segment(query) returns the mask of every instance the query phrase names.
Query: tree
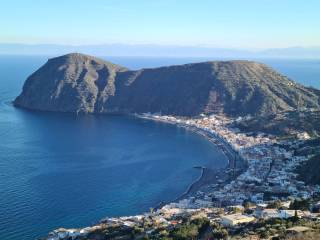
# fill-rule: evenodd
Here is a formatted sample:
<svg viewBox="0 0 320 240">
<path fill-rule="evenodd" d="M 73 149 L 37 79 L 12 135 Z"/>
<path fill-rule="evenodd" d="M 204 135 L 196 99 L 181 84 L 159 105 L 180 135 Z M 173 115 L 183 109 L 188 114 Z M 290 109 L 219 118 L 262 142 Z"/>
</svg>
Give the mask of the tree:
<svg viewBox="0 0 320 240">
<path fill-rule="evenodd" d="M 227 239 L 228 237 L 228 231 L 226 229 L 222 228 L 217 228 L 215 229 L 214 229 L 212 233 L 213 239 Z"/>
<path fill-rule="evenodd" d="M 249 200 L 245 200 L 243 203 L 244 208 L 247 209 L 251 207 L 252 205 L 252 204 Z"/>
<path fill-rule="evenodd" d="M 296 209 L 295 212 L 294 216 L 290 218 L 291 222 L 295 224 L 296 223 L 300 220 L 299 219 L 298 214 Z"/>
<path fill-rule="evenodd" d="M 280 200 L 276 200 L 278 201 L 274 201 L 268 204 L 267 207 L 268 208 L 274 208 L 278 209 L 282 207 L 281 202 Z"/>
<path fill-rule="evenodd" d="M 293 210 L 309 210 L 310 204 L 308 200 L 304 199 L 300 200 L 296 199 L 292 202 L 291 203 L 289 208 Z"/>
<path fill-rule="evenodd" d="M 260 235 L 262 237 L 260 238 L 267 239 L 268 238 L 270 234 L 268 230 L 264 230 L 266 231 L 262 231 Z"/>
<path fill-rule="evenodd" d="M 154 212 L 154 208 L 151 207 L 150 210 L 150 211 L 151 216 Z"/>
<path fill-rule="evenodd" d="M 210 223 L 209 219 L 205 218 L 198 218 L 193 220 L 192 219 L 191 224 L 195 224 L 198 228 L 198 232 L 201 234 L 202 233 L 209 227 Z"/>
<path fill-rule="evenodd" d="M 198 227 L 194 224 L 186 224 L 188 225 L 184 225 L 173 231 L 172 235 L 173 239 L 181 240 L 196 239 L 199 233 L 198 232 Z"/>
</svg>

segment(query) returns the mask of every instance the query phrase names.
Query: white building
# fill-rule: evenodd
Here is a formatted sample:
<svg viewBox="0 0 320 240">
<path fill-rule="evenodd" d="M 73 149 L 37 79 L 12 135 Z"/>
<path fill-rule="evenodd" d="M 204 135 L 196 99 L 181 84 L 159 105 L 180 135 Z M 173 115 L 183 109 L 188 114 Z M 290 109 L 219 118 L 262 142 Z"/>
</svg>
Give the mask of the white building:
<svg viewBox="0 0 320 240">
<path fill-rule="evenodd" d="M 235 226 L 239 224 L 246 223 L 248 223 L 254 221 L 255 219 L 254 217 L 241 214 L 233 214 L 231 215 L 226 215 L 221 218 L 221 223 L 225 226 Z"/>
<path fill-rule="evenodd" d="M 257 209 L 255 212 L 255 216 L 259 218 L 269 219 L 272 218 L 279 218 L 279 211 L 276 209 Z"/>
</svg>

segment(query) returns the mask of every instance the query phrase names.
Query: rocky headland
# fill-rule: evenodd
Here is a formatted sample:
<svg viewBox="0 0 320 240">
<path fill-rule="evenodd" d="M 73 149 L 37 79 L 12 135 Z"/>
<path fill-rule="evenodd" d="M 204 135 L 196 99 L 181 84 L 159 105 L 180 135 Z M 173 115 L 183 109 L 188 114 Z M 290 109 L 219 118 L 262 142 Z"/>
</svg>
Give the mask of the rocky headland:
<svg viewBox="0 0 320 240">
<path fill-rule="evenodd" d="M 320 91 L 300 85 L 263 64 L 250 61 L 217 61 L 197 63 L 131 71 L 124 67 L 93 57 L 77 53 L 73 53 L 51 59 L 27 79 L 23 87 L 23 91 L 14 101 L 15 106 L 36 110 L 51 111 L 85 113 L 159 113 L 167 115 L 184 116 L 196 116 L 202 113 L 208 114 L 217 113 L 222 113 L 232 116 L 259 115 L 300 108 L 319 108 L 320 102 Z"/>
</svg>

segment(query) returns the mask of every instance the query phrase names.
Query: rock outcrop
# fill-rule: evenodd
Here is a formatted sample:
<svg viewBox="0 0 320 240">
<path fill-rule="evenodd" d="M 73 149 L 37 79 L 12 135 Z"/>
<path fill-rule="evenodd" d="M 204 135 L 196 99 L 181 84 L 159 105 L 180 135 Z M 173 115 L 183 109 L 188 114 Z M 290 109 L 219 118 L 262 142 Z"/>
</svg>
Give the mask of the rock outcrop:
<svg viewBox="0 0 320 240">
<path fill-rule="evenodd" d="M 189 64 L 131 71 L 125 68 L 97 58 L 77 53 L 73 53 L 48 60 L 48 62 L 28 78 L 23 87 L 23 91 L 14 101 L 15 106 L 37 110 L 69 112 L 102 113 L 130 113 L 135 112 L 139 113 L 146 112 L 186 116 L 194 116 L 204 113 L 214 113 L 221 112 L 233 116 L 266 114 L 284 110 L 300 108 L 319 108 L 320 102 L 320 96 L 319 91 L 305 87 L 285 77 L 263 64 L 250 61 L 218 61 Z"/>
</svg>

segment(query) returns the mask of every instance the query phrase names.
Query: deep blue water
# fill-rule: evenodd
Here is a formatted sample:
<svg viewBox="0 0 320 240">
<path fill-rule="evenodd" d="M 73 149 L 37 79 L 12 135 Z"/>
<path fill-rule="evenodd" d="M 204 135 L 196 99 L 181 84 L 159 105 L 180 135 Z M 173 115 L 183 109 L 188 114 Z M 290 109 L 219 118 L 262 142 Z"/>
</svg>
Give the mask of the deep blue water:
<svg viewBox="0 0 320 240">
<path fill-rule="evenodd" d="M 46 61 L 46 57 L 18 57 L 0 56 L 0 239 L 5 240 L 31 239 L 45 235 L 49 231 L 58 227 L 77 227 L 89 225 L 106 216 L 111 216 L 135 214 L 145 211 L 154 206 L 160 201 L 170 201 L 183 192 L 191 182 L 197 178 L 200 173 L 192 166 L 203 165 L 211 167 L 223 167 L 226 163 L 224 156 L 214 147 L 198 135 L 170 125 L 120 116 L 77 116 L 69 114 L 34 112 L 14 108 L 10 103 L 19 92 L 26 77 Z M 274 67 L 290 77 L 305 84 L 320 87 L 318 79 L 320 75 L 319 61 L 311 61 L 297 60 L 292 62 L 282 60 L 269 63 Z M 204 59 L 174 59 L 118 58 L 112 57 L 110 60 L 131 68 L 151 67 L 192 62 Z"/>
<path fill-rule="evenodd" d="M 161 201 L 170 201 L 185 191 L 189 184 L 197 178 L 200 172 L 193 168 L 196 164 L 222 168 L 226 163 L 225 156 L 201 137 L 186 130 L 169 125 L 119 116 L 76 116 L 72 114 L 34 112 L 14 108 L 10 103 L 19 92 L 25 78 L 43 62 L 44 58 L 34 57 L 1 57 L 0 63 L 0 239 L 31 239 L 45 235 L 49 231 L 60 226 L 69 227 L 85 226 L 96 222 L 103 217 L 141 213 L 156 205 Z"/>
</svg>

